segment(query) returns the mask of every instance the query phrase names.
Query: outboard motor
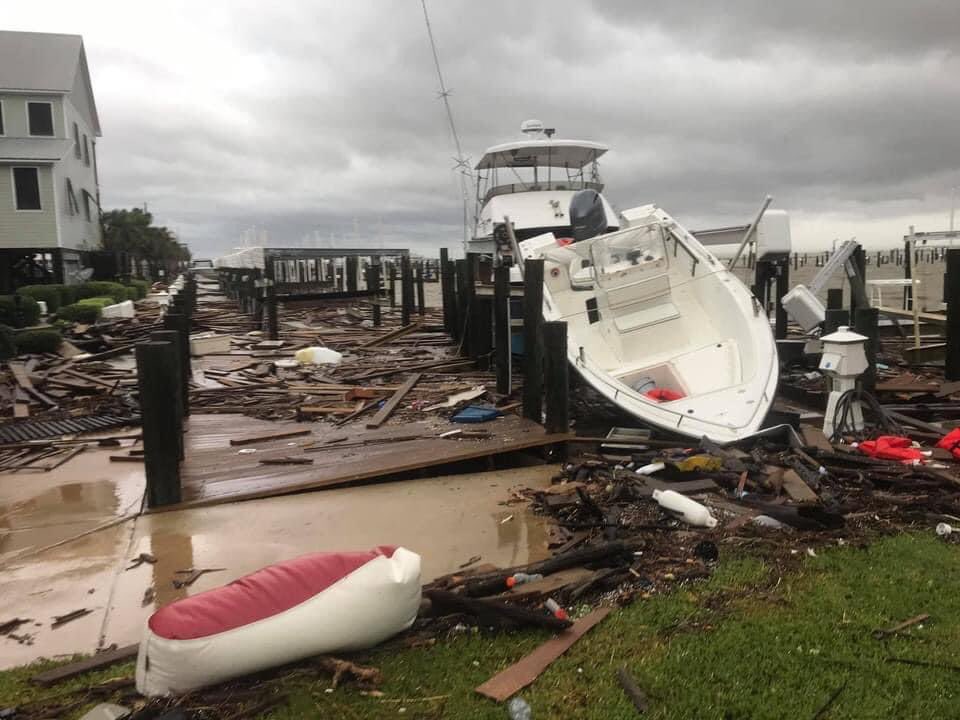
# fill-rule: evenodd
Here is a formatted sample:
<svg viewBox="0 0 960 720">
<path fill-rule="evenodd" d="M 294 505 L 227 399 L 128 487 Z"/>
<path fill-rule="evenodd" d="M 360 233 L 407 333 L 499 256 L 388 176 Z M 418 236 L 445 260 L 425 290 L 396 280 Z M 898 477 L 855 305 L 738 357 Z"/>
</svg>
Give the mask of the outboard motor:
<svg viewBox="0 0 960 720">
<path fill-rule="evenodd" d="M 576 193 L 571 199 L 569 211 L 569 216 L 572 228 L 572 234 L 575 242 L 583 241 L 604 233 L 607 227 L 606 212 L 600 194 L 593 189 L 585 189 Z"/>
</svg>

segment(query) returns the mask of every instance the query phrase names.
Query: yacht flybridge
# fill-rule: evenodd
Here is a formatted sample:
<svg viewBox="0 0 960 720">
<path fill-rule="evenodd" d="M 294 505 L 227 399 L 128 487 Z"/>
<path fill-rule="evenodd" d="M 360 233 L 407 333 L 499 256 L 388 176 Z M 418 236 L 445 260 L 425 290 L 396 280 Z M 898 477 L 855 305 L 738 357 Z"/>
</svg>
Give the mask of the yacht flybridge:
<svg viewBox="0 0 960 720">
<path fill-rule="evenodd" d="M 543 317 L 567 322 L 569 362 L 589 384 L 609 400 L 646 423 L 692 437 L 706 436 L 717 442 L 733 442 L 760 430 L 774 398 L 778 375 L 777 352 L 768 317 L 749 289 L 693 235 L 657 206 L 647 204 L 616 215 L 603 195 L 597 161 L 609 148 L 596 142 L 553 139 L 553 131 L 534 120 L 521 126 L 528 139 L 490 147 L 478 164 L 477 225 L 469 251 L 495 254 L 501 263 L 541 257 L 545 261 Z M 759 226 L 762 211 L 742 242 L 756 229 L 762 243 L 769 233 Z M 769 218 L 778 229 L 787 222 L 783 213 Z M 785 241 L 789 246 L 789 227 L 785 227 Z"/>
<path fill-rule="evenodd" d="M 527 120 L 520 126 L 525 139 L 489 147 L 475 168 L 477 175 L 477 205 L 475 233 L 468 252 L 510 251 L 504 228 L 504 218 L 509 217 L 517 238 L 522 240 L 550 231 L 558 237 L 572 237 L 569 209 L 572 198 L 579 190 L 590 189 L 595 190 L 603 206 L 606 225 L 604 229 L 615 230 L 619 225 L 616 214 L 601 194 L 603 187 L 599 174 L 598 159 L 609 150 L 607 146 L 595 142 L 554 138 L 554 131 L 537 120 Z"/>
</svg>

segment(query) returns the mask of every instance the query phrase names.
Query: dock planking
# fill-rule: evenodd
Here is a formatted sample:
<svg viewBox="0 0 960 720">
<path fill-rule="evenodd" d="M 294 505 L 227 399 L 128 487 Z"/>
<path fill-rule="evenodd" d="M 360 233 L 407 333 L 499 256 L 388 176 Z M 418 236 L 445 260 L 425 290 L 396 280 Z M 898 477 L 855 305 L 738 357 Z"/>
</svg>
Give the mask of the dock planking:
<svg viewBox="0 0 960 720">
<path fill-rule="evenodd" d="M 398 426 L 385 426 L 376 430 L 337 428 L 324 424 L 264 421 L 248 417 L 235 417 L 225 426 L 222 416 L 196 413 L 190 417 L 186 457 L 181 468 L 182 502 L 155 510 L 161 511 L 211 505 L 274 496 L 308 490 L 331 488 L 397 474 L 563 442 L 570 437 L 566 434 L 547 434 L 540 425 L 513 415 L 508 415 L 484 425 L 491 436 L 477 439 L 457 440 L 439 438 L 439 434 L 460 427 L 441 418 Z M 257 444 L 255 453 L 242 453 L 229 443 L 233 438 L 299 431 L 308 431 L 294 439 L 283 437 Z M 314 460 L 312 464 L 262 464 L 260 460 L 278 456 L 295 457 L 299 453 Z M 335 435 L 340 442 L 323 443 Z"/>
</svg>

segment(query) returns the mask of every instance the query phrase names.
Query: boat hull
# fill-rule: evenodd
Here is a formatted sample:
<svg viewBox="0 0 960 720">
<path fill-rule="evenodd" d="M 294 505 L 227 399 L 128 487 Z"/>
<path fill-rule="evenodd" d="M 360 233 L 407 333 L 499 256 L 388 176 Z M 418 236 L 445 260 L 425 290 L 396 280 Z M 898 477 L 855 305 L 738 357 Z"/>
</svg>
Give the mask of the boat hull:
<svg viewBox="0 0 960 720">
<path fill-rule="evenodd" d="M 774 398 L 778 376 L 776 346 L 768 320 L 748 289 L 693 237 L 662 210 L 647 205 L 624 213 L 625 229 L 566 247 L 558 246 L 554 237 L 547 234 L 519 243 L 521 257 L 545 260 L 544 317 L 568 323 L 568 359 L 585 381 L 608 400 L 645 423 L 665 430 L 696 438 L 704 436 L 721 443 L 737 441 L 760 430 Z"/>
</svg>

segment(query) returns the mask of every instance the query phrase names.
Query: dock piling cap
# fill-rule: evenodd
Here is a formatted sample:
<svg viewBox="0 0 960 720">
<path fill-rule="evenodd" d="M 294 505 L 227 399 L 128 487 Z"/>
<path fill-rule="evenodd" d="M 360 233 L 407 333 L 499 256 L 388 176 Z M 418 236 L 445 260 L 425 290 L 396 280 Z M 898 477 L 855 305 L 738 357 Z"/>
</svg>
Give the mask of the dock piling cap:
<svg viewBox="0 0 960 720">
<path fill-rule="evenodd" d="M 837 331 L 822 337 L 821 341 L 825 343 L 844 344 L 864 343 L 868 338 L 865 336 L 850 330 L 849 326 L 839 326 Z"/>
</svg>

